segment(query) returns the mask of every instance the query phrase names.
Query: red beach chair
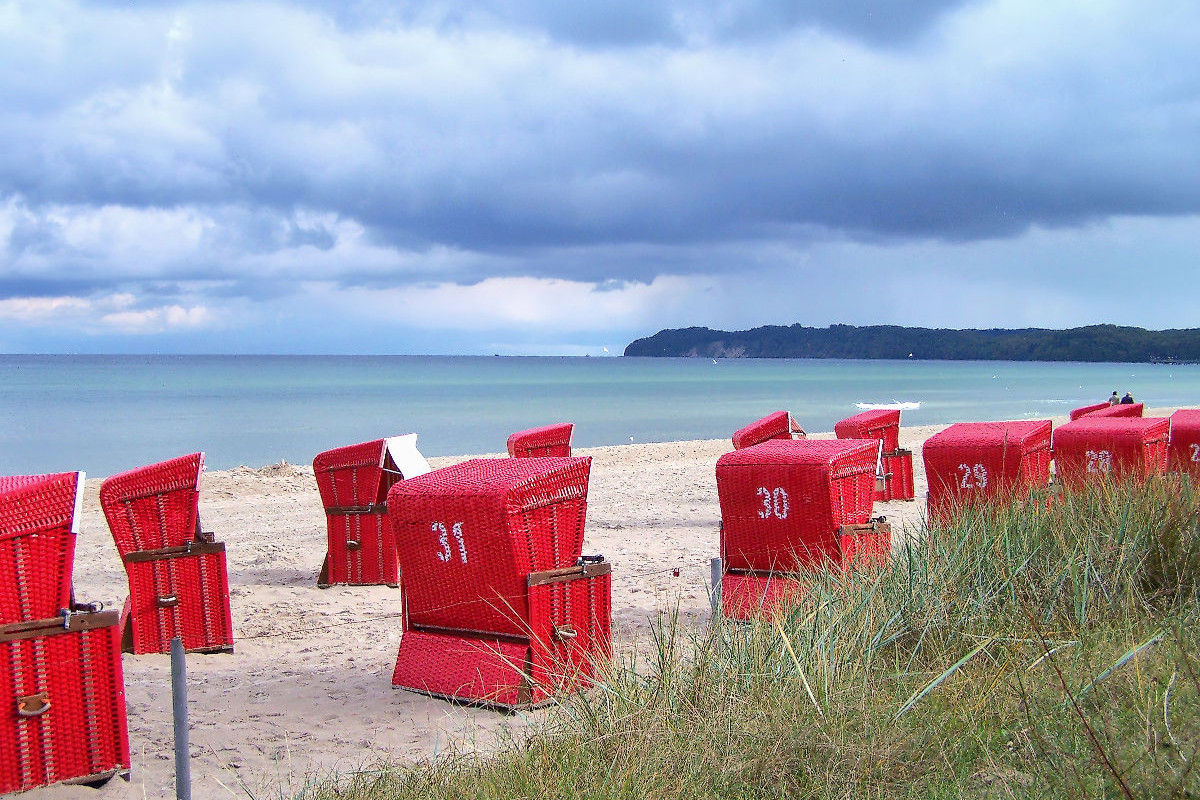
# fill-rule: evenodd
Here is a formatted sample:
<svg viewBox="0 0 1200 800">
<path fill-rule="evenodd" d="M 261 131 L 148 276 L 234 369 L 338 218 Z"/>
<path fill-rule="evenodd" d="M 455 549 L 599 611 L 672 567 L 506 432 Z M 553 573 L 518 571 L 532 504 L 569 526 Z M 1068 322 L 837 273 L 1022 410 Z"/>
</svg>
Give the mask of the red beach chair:
<svg viewBox="0 0 1200 800">
<path fill-rule="evenodd" d="M 1047 420 L 955 423 L 928 439 L 922 448 L 929 488 L 927 507 L 928 520 L 935 523 L 944 523 L 955 506 L 1007 499 L 1012 493 L 1047 487 L 1050 479 L 1051 441 L 1052 423 Z"/>
<path fill-rule="evenodd" d="M 533 459 L 477 459 L 400 482 L 389 491 L 388 504 L 406 591 L 404 627 L 392 683 L 399 687 L 452 700 L 505 708 L 539 704 L 557 693 L 586 686 L 597 662 L 611 657 L 610 565 L 600 557 L 581 557 L 591 458 L 541 458 Z"/>
<path fill-rule="evenodd" d="M 1096 417 L 1088 416 L 1061 426 L 1054 432 L 1053 441 L 1056 476 L 1065 486 L 1078 487 L 1090 480 L 1108 477 L 1142 479 L 1167 468 L 1167 454 L 1170 425 L 1168 418 L 1118 417 Z"/>
<path fill-rule="evenodd" d="M 313 461 L 314 474 L 326 513 L 328 548 L 318 579 L 318 587 L 326 588 L 332 585 L 385 585 L 397 587 L 400 581 L 394 538 L 386 521 L 388 491 L 398 481 L 430 472 L 429 465 L 416 448 L 416 433 L 332 449 L 318 454 Z"/>
<path fill-rule="evenodd" d="M 1119 418 L 1142 417 L 1144 412 L 1144 404 L 1139 403 L 1108 405 L 1083 416 L 1086 418 Z"/>
<path fill-rule="evenodd" d="M 726 616 L 743 619 L 771 610 L 804 592 L 805 572 L 825 566 L 850 567 L 884 563 L 890 550 L 891 530 L 886 523 L 871 521 L 879 443 L 874 440 L 772 440 L 723 455 L 717 462 L 716 473 L 721 514 L 722 606 Z"/>
<path fill-rule="evenodd" d="M 188 652 L 233 652 L 233 636 L 225 546 L 210 533 L 201 531 L 198 509 L 199 488 L 203 466 L 203 453 L 195 453 L 109 477 L 100 487 L 100 502 L 129 579 L 130 596 L 122 613 L 125 620 L 123 648 L 136 654 L 169 652 L 170 640 L 178 635 Z"/>
<path fill-rule="evenodd" d="M 507 448 L 509 456 L 514 458 L 531 457 L 571 457 L 571 441 L 573 430 L 573 423 L 561 423 L 515 432 L 507 438 Z"/>
<path fill-rule="evenodd" d="M 1070 410 L 1070 420 L 1074 420 L 1090 414 L 1110 407 L 1110 403 L 1104 402 Z"/>
<path fill-rule="evenodd" d="M 1169 449 L 1168 467 L 1171 471 L 1189 474 L 1200 479 L 1200 409 L 1185 409 L 1174 412 L 1170 418 Z"/>
<path fill-rule="evenodd" d="M 839 421 L 833 428 L 838 439 L 876 439 L 882 442 L 882 467 L 883 489 L 876 491 L 875 499 L 880 501 L 901 500 L 914 500 L 915 494 L 912 451 L 899 449 L 900 409 L 875 409 L 868 410 Z"/>
<path fill-rule="evenodd" d="M 733 434 L 732 441 L 735 450 L 743 449 L 772 439 L 803 439 L 807 436 L 802 428 L 787 411 L 776 411 L 740 429 Z"/>
<path fill-rule="evenodd" d="M 130 765 L 123 677 L 119 646 L 119 614 L 73 603 L 70 579 L 83 490 L 83 473 L 0 478 L 0 692 L 9 698 L 0 711 L 0 793 L 16 792 L 57 783 L 98 783 L 117 774 L 127 777 Z"/>
</svg>

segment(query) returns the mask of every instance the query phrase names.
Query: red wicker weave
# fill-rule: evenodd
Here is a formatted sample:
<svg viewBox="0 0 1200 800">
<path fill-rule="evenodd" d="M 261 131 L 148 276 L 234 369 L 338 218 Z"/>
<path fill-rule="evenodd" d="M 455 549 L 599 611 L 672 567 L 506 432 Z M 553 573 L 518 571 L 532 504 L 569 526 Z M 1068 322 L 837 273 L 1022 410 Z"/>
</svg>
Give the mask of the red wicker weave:
<svg viewBox="0 0 1200 800">
<path fill-rule="evenodd" d="M 515 432 L 507 438 L 507 453 L 512 457 L 571 457 L 571 441 L 573 430 L 573 423 L 561 423 Z"/>
<path fill-rule="evenodd" d="M 587 683 L 596 662 L 611 656 L 609 564 L 581 562 L 590 458 L 476 459 L 398 483 L 389 491 L 388 506 L 405 587 L 406 617 L 392 684 L 411 690 L 461 701 L 504 707 L 534 704 Z"/>
<path fill-rule="evenodd" d="M 915 499 L 915 488 L 913 468 L 913 454 L 910 450 L 899 449 L 891 452 L 883 452 L 882 457 L 882 462 L 885 479 L 885 488 L 881 497 L 875 498 L 886 501 L 897 500 L 903 500 L 910 501 Z"/>
<path fill-rule="evenodd" d="M 105 479 L 100 490 L 101 505 L 127 573 L 131 593 L 126 605 L 125 649 L 136 654 L 169 652 L 171 638 L 179 636 L 187 652 L 232 652 L 234 642 L 224 544 L 201 532 L 198 508 L 199 489 L 204 453 L 196 453 L 133 470 Z"/>
<path fill-rule="evenodd" d="M 1200 478 L 1200 409 L 1186 409 L 1174 412 L 1170 418 L 1169 453 L 1168 466 L 1171 471 L 1190 474 L 1194 477 Z"/>
<path fill-rule="evenodd" d="M 1046 486 L 1049 482 L 1050 448 L 1052 425 L 1051 421 L 957 422 L 929 438 L 924 445 L 923 455 L 929 488 L 927 512 L 931 522 L 943 523 L 955 506 L 1006 499 L 1013 493 Z"/>
<path fill-rule="evenodd" d="M 0 624 L 12 623 L 56 617 L 62 609 L 71 607 L 71 583 L 74 552 L 84 474 L 72 472 L 37 476 L 15 476 L 0 478 L 0 560 Z"/>
<path fill-rule="evenodd" d="M 1084 416 L 1087 418 L 1117 418 L 1142 417 L 1144 412 L 1144 404 L 1140 403 L 1130 403 L 1126 404 L 1107 405 Z"/>
<path fill-rule="evenodd" d="M 768 617 L 779 609 L 795 605 L 807 592 L 806 582 L 796 574 L 780 573 L 727 572 L 722 575 L 720 586 L 722 613 L 730 619 L 748 620 L 757 617 Z"/>
<path fill-rule="evenodd" d="M 804 439 L 806 434 L 799 424 L 794 421 L 789 412 L 785 411 L 776 411 L 740 429 L 733 434 L 732 441 L 735 450 L 747 448 L 769 440 L 780 439 L 788 440 L 795 439 Z"/>
<path fill-rule="evenodd" d="M 883 452 L 888 453 L 899 450 L 900 409 L 877 409 L 864 411 L 835 423 L 834 430 L 838 439 L 876 439 L 883 442 Z"/>
<path fill-rule="evenodd" d="M 332 449 L 318 454 L 313 461 L 314 474 L 326 512 L 328 549 L 318 580 L 318 587 L 325 588 L 332 585 L 378 585 L 399 586 L 400 579 L 394 537 L 386 520 L 388 490 L 398 481 L 427 473 L 430 468 L 416 448 L 416 433 Z"/>
<path fill-rule="evenodd" d="M 1088 416 L 1058 427 L 1053 436 L 1055 469 L 1058 480 L 1068 487 L 1078 487 L 1093 479 L 1111 477 L 1115 479 L 1141 479 L 1167 468 L 1167 448 L 1170 425 L 1168 418 L 1118 417 L 1098 417 Z"/>
<path fill-rule="evenodd" d="M 1110 408 L 1110 403 L 1104 402 L 1070 410 L 1070 418 L 1072 421 L 1100 410 Z"/>
<path fill-rule="evenodd" d="M 70 584 L 73 551 L 81 503 L 83 473 L 65 474 L 0 478 L 0 658 L 0 701 L 0 753 L 0 793 L 20 791 L 61 782 L 97 782 L 116 774 L 128 774 L 130 760 L 116 612 L 75 611 Z"/>
</svg>

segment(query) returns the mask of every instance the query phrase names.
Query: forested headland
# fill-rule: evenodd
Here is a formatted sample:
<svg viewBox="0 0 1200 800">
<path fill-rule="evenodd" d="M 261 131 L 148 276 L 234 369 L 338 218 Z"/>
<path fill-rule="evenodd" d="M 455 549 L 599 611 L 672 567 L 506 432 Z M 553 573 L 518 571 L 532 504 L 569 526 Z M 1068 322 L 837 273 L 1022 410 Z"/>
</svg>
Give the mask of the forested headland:
<svg viewBox="0 0 1200 800">
<path fill-rule="evenodd" d="M 832 325 L 826 328 L 806 327 L 798 323 L 790 326 L 765 326 L 743 331 L 723 331 L 700 327 L 663 330 L 651 336 L 635 340 L 625 348 L 625 356 L 740 358 L 815 358 L 1117 362 L 1200 362 L 1200 329 L 1148 330 L 1136 327 L 1096 325 L 1063 330 L 1041 329 L 935 329 L 884 325 L 874 326 Z"/>
</svg>

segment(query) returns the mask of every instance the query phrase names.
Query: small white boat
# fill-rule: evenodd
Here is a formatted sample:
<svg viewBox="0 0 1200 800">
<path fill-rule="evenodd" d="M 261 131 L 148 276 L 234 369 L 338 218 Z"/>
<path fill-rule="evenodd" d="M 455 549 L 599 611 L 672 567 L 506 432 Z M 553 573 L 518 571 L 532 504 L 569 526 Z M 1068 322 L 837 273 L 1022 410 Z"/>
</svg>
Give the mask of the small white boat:
<svg viewBox="0 0 1200 800">
<path fill-rule="evenodd" d="M 855 404 L 858 409 L 863 410 L 915 410 L 920 408 L 920 402 L 903 402 L 894 400 L 890 403 L 866 403 L 860 402 Z"/>
</svg>

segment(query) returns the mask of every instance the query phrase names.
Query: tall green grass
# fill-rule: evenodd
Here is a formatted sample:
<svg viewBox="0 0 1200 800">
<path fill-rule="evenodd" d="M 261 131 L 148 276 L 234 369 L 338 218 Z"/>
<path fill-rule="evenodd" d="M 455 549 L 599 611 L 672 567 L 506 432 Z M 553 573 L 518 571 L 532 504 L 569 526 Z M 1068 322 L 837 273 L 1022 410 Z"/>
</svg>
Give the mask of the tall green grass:
<svg viewBox="0 0 1200 800">
<path fill-rule="evenodd" d="M 342 777 L 310 791 L 312 798 L 499 797 L 814 797 L 1200 797 L 1200 636 L 1196 631 L 1200 585 L 1200 494 L 1188 483 L 1164 477 L 1142 484 L 1102 484 L 1058 497 L 1017 498 L 997 507 L 965 510 L 896 553 L 889 569 L 848 574 L 832 571 L 816 576 L 805 599 L 768 620 L 687 628 L 672 614 L 660 620 L 650 641 L 619 655 L 593 690 L 567 699 L 532 737 L 488 757 L 467 755 Z"/>
</svg>

